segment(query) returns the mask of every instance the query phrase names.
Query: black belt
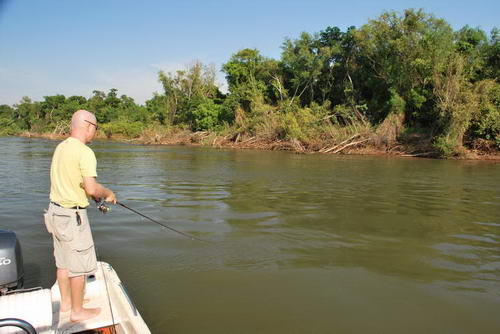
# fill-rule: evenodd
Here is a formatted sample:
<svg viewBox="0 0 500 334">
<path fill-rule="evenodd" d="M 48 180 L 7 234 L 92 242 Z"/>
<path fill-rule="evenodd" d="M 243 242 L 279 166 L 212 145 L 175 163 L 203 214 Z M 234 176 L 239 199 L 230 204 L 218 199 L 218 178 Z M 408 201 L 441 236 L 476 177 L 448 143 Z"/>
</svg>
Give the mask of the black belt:
<svg viewBox="0 0 500 334">
<path fill-rule="evenodd" d="M 78 206 L 72 206 L 74 207 L 67 208 L 65 209 L 74 209 L 76 210 L 81 209 L 85 209 L 89 206 L 84 207 Z M 51 201 L 52 204 L 62 208 L 66 208 L 64 207 L 57 203 Z"/>
</svg>

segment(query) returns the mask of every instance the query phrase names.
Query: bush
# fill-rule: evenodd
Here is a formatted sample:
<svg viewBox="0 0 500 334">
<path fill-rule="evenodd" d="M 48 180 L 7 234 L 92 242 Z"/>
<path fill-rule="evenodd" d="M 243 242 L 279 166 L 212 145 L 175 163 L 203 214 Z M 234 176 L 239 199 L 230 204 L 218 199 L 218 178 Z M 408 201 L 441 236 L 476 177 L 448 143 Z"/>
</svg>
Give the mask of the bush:
<svg viewBox="0 0 500 334">
<path fill-rule="evenodd" d="M 320 112 L 321 108 L 316 109 L 304 108 L 299 108 L 292 111 L 290 108 L 284 109 L 288 111 L 276 110 L 270 106 L 263 105 L 260 112 L 256 112 L 252 118 L 246 121 L 250 128 L 253 128 L 253 132 L 260 137 L 270 140 L 287 140 L 296 139 L 303 142 L 308 142 L 312 137 L 319 136 L 325 132 L 323 121 L 323 117 L 324 113 Z"/>
<path fill-rule="evenodd" d="M 0 118 L 0 136 L 5 136 L 16 135 L 20 133 L 22 131 L 13 120 L 8 119 L 4 118 Z"/>
<path fill-rule="evenodd" d="M 143 124 L 140 122 L 133 122 L 123 119 L 111 122 L 101 125 L 102 130 L 106 135 L 109 138 L 114 135 L 119 134 L 131 138 L 136 138 L 140 136 L 142 132 L 143 128 Z"/>
<path fill-rule="evenodd" d="M 222 105 L 215 104 L 212 100 L 206 100 L 198 105 L 191 113 L 192 123 L 192 128 L 194 131 L 215 130 L 221 123 L 220 118 L 223 110 Z"/>
<path fill-rule="evenodd" d="M 404 125 L 399 132 L 397 140 L 402 143 L 417 143 L 415 144 L 422 143 L 427 143 L 432 139 L 431 132 L 427 129 L 420 127 L 417 125 L 414 126 Z"/>
<path fill-rule="evenodd" d="M 287 113 L 282 116 L 282 125 L 285 136 L 288 139 L 292 139 L 294 138 L 304 142 L 308 141 L 312 136 L 320 134 L 322 130 L 317 126 L 319 126 L 323 117 L 323 113 L 313 113 L 312 109 L 306 108 L 302 108 L 293 113 Z"/>
<path fill-rule="evenodd" d="M 438 152 L 442 157 L 447 158 L 457 155 L 458 151 L 457 143 L 455 139 L 454 139 L 447 136 L 444 135 L 437 137 L 434 139 L 433 146 Z"/>
<path fill-rule="evenodd" d="M 485 80 L 478 83 L 477 91 L 480 97 L 479 108 L 479 113 L 476 114 L 472 122 L 467 134 L 471 139 L 478 138 L 494 141 L 500 149 L 500 84 L 499 84 L 492 80 Z"/>
</svg>

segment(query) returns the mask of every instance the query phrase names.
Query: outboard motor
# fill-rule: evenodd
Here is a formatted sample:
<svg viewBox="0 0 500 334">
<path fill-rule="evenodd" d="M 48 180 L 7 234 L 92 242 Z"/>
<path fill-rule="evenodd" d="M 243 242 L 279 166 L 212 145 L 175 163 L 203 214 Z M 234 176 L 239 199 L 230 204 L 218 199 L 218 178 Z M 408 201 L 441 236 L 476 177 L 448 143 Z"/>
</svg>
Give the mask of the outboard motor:
<svg viewBox="0 0 500 334">
<path fill-rule="evenodd" d="M 20 244 L 14 232 L 6 230 L 0 230 L 0 295 L 4 294 L 8 291 L 22 288 L 24 281 L 24 274 L 23 261 Z"/>
</svg>

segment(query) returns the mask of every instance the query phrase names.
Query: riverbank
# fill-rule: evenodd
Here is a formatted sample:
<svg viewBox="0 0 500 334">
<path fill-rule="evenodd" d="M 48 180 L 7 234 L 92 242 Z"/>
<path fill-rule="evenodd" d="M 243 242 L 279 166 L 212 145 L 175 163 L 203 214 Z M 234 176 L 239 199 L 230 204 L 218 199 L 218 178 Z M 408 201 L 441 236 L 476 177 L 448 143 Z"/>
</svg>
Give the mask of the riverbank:
<svg viewBox="0 0 500 334">
<path fill-rule="evenodd" d="M 171 145 L 202 146 L 218 148 L 249 149 L 280 151 L 289 151 L 304 154 L 374 155 L 380 155 L 410 157 L 433 158 L 440 159 L 444 158 L 431 144 L 429 140 L 423 139 L 415 139 L 410 142 L 377 143 L 377 138 L 372 134 L 356 134 L 342 141 L 337 142 L 327 141 L 308 145 L 296 139 L 284 140 L 268 140 L 254 136 L 236 135 L 223 135 L 205 131 L 193 132 L 186 130 L 180 130 L 171 132 L 157 133 L 144 133 L 138 138 L 128 138 L 124 136 L 116 135 L 109 137 L 100 132 L 96 135 L 96 139 L 131 143 L 143 145 Z M 500 160 L 500 151 L 496 150 L 485 144 L 476 144 L 477 149 L 470 149 L 464 148 L 459 154 L 446 158 L 451 159 L 476 160 Z M 20 136 L 27 137 L 51 139 L 55 140 L 66 138 L 67 134 L 23 132 Z"/>
</svg>

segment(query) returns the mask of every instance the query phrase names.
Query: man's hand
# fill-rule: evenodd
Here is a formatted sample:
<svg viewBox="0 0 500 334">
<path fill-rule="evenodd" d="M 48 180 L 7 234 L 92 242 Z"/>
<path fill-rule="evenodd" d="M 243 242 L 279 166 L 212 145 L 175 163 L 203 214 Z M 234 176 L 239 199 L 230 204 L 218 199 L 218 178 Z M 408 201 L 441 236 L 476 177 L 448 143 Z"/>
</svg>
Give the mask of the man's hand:
<svg viewBox="0 0 500 334">
<path fill-rule="evenodd" d="M 116 196 L 113 191 L 112 191 L 108 189 L 107 188 L 108 192 L 106 196 L 105 201 L 111 203 L 116 204 L 117 201 Z"/>
<path fill-rule="evenodd" d="M 96 181 L 95 177 L 83 177 L 83 187 L 87 195 L 92 197 L 97 200 L 100 200 L 100 198 L 104 198 L 106 202 L 110 202 L 111 203 L 116 204 L 116 195 L 110 190 L 106 188 Z"/>
</svg>

